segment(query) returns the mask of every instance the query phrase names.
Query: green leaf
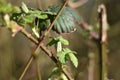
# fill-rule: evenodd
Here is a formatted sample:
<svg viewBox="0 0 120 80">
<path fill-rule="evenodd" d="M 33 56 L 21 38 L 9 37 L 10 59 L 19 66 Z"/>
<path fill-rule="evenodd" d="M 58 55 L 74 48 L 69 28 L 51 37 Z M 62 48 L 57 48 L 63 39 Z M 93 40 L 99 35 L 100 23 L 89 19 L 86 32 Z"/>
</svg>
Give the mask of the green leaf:
<svg viewBox="0 0 120 80">
<path fill-rule="evenodd" d="M 22 19 L 19 19 L 21 20 L 17 21 L 18 24 L 22 26 L 23 26 L 27 23 Z"/>
<path fill-rule="evenodd" d="M 21 7 L 23 11 L 23 12 L 28 13 L 29 11 L 29 10 L 26 5 L 26 4 L 22 2 L 22 6 Z"/>
<path fill-rule="evenodd" d="M 57 42 L 57 52 L 63 51 L 62 50 L 62 46 L 61 42 Z"/>
<path fill-rule="evenodd" d="M 56 13 L 49 11 L 44 11 L 41 13 L 49 15 L 54 15 L 55 17 Z"/>
<path fill-rule="evenodd" d="M 36 17 L 40 19 L 47 19 L 48 18 L 47 14 L 44 14 L 36 12 L 34 15 Z"/>
<path fill-rule="evenodd" d="M 69 45 L 69 42 L 61 36 L 60 37 L 54 38 L 52 38 L 52 39 L 47 45 L 51 46 L 58 43 L 59 42 L 60 42 L 65 45 Z"/>
<path fill-rule="evenodd" d="M 39 10 L 40 9 L 36 9 L 30 8 L 29 13 L 33 15 L 35 17 L 39 19 L 47 19 L 48 17 L 47 13 L 44 12 Z"/>
<path fill-rule="evenodd" d="M 54 29 L 57 33 L 61 34 L 62 33 L 69 33 L 75 31 L 76 25 L 77 24 L 80 22 L 80 18 L 78 14 L 72 9 L 68 7 L 65 7 L 64 9 L 58 18 L 55 24 L 54 23 L 53 31 Z M 47 10 L 52 12 L 54 13 L 57 13 L 59 10 L 61 6 L 53 7 L 55 6 L 51 7 Z M 51 19 L 51 23 L 52 21 L 54 19 Z"/>
<path fill-rule="evenodd" d="M 63 32 L 66 31 L 66 33 L 71 31 L 71 29 L 69 25 L 65 19 L 64 18 L 63 16 L 63 20 L 62 20 L 64 24 L 62 25 L 67 27 L 62 27 L 66 29 L 63 30 Z"/>
<path fill-rule="evenodd" d="M 55 31 L 56 29 L 58 33 L 62 33 L 61 26 L 60 28 L 61 23 L 60 25 L 57 21 L 54 25 L 56 26 L 52 28 L 54 28 Z"/>
<path fill-rule="evenodd" d="M 76 68 L 78 65 L 78 61 L 74 54 L 76 53 L 76 52 L 69 50 L 71 49 L 66 48 L 65 47 L 62 51 L 58 52 L 57 53 L 58 58 L 61 63 L 64 64 L 70 59 Z"/>
<path fill-rule="evenodd" d="M 23 20 L 27 23 L 32 23 L 34 21 L 34 17 L 30 14 L 31 15 L 27 15 L 23 17 Z"/>
<path fill-rule="evenodd" d="M 36 37 L 39 38 L 40 37 L 39 34 L 38 30 L 34 27 L 32 27 L 32 30 Z"/>
<path fill-rule="evenodd" d="M 10 28 L 10 17 L 7 13 L 4 17 L 4 20 L 8 28 L 9 26 Z"/>
<path fill-rule="evenodd" d="M 55 67 L 54 69 L 53 67 L 52 74 L 56 74 L 61 73 L 61 70 L 57 67 Z"/>
<path fill-rule="evenodd" d="M 59 42 L 60 42 L 65 45 L 69 45 L 69 44 L 68 40 L 64 39 L 61 35 L 60 37 L 58 37 Z"/>
<path fill-rule="evenodd" d="M 66 48 L 64 49 L 63 50 L 64 55 L 65 53 L 65 57 L 63 57 L 67 59 L 64 60 L 69 60 L 67 58 L 70 57 L 68 58 L 70 59 L 76 68 L 78 65 L 78 60 L 76 56 L 74 54 L 77 52 L 73 51 L 69 50 L 71 49 Z"/>
<path fill-rule="evenodd" d="M 78 65 L 78 60 L 76 56 L 72 53 L 70 53 L 68 54 L 70 59 L 76 68 Z"/>
<path fill-rule="evenodd" d="M 61 51 L 57 53 L 58 59 L 62 64 L 65 64 L 68 60 L 66 58 L 66 53 L 63 51 Z"/>
<path fill-rule="evenodd" d="M 57 44 L 58 40 L 55 39 L 57 38 L 52 38 L 50 42 L 46 45 L 51 46 L 53 46 L 51 45 Z"/>
<path fill-rule="evenodd" d="M 59 33 L 63 33 L 63 32 L 67 33 L 67 29 L 65 24 L 64 23 L 63 19 L 59 17 L 57 21 L 57 23 L 61 26 L 58 28 L 60 28 L 62 32 Z M 57 25 L 57 27 L 58 27 L 58 26 Z M 59 29 L 58 30 L 59 32 Z"/>
<path fill-rule="evenodd" d="M 80 23 L 81 19 L 80 20 L 80 15 L 75 11 L 71 8 L 65 8 L 69 11 L 68 12 L 72 14 L 72 15 L 75 19 L 74 18 L 75 21 L 74 22 Z"/>
</svg>

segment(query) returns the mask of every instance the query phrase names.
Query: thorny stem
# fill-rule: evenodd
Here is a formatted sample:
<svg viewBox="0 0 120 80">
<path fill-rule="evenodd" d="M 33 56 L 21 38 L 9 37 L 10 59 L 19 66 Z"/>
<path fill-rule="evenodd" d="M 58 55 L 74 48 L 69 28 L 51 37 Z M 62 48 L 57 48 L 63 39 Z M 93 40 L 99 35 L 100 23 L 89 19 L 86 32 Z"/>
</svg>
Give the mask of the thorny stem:
<svg viewBox="0 0 120 80">
<path fill-rule="evenodd" d="M 19 79 L 19 80 L 23 80 L 22 79 L 27 71 L 30 65 L 36 56 L 35 57 L 36 53 L 40 53 L 39 52 L 39 47 L 47 53 L 48 56 L 49 54 L 49 58 L 50 56 L 52 60 L 57 64 L 56 60 L 57 62 L 57 60 L 54 56 L 53 57 L 51 53 L 48 53 L 49 51 L 45 49 L 47 48 L 43 47 L 43 42 L 45 38 L 49 33 L 53 26 L 55 22 L 61 13 L 65 6 L 68 2 L 70 0 L 66 0 L 65 2 L 59 11 L 54 20 L 45 32 L 45 33 L 42 37 L 39 42 L 39 45 L 38 42 L 35 38 L 30 35 L 29 37 L 28 34 L 25 30 L 21 30 L 22 33 L 24 34 L 31 40 L 37 44 L 38 44 L 38 46 L 31 57 L 30 58 L 27 64 L 27 65 L 24 70 Z M 61 68 L 63 72 L 69 80 L 75 80 L 70 76 L 72 75 L 69 75 L 67 71 L 62 68 Z M 37 55 L 38 55 L 39 54 L 37 54 Z"/>
</svg>

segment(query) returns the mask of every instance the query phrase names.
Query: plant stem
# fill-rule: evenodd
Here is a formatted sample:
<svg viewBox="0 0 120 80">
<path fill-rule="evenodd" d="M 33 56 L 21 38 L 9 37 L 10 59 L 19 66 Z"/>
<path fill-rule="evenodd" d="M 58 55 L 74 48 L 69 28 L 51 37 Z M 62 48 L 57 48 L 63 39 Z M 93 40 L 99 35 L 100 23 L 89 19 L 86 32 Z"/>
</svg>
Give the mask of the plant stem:
<svg viewBox="0 0 120 80">
<path fill-rule="evenodd" d="M 61 65 L 60 67 L 62 71 L 69 80 L 74 80 L 74 79 L 71 75 L 66 69 L 67 68 L 65 68 Z"/>
<path fill-rule="evenodd" d="M 44 46 L 43 45 L 40 46 L 41 49 L 52 59 L 52 61 L 54 61 L 60 69 L 61 68 L 62 72 L 66 75 L 67 78 L 68 78 L 69 80 L 75 80 L 71 76 L 69 72 L 67 72 L 68 71 L 63 68 L 63 67 L 61 67 L 57 64 L 58 63 L 58 60 L 56 59 L 56 57 L 53 56 L 54 55 L 50 56 L 50 54 L 53 54 Z M 29 34 L 25 29 L 23 29 L 21 30 L 21 33 L 23 33 L 26 37 L 29 38 L 31 41 L 34 42 L 35 44 L 38 44 L 38 40 L 35 39 L 33 36 Z M 30 62 L 33 62 L 29 60 L 29 64 Z M 22 80 L 23 75 L 22 75 L 21 80 Z M 29 37 L 28 35 L 30 35 Z M 27 71 L 28 68 L 26 70 Z M 24 72 L 25 73 L 25 72 Z M 25 75 L 25 74 L 24 74 Z"/>
<path fill-rule="evenodd" d="M 20 31 L 31 40 L 37 44 L 39 45 L 37 47 L 33 54 L 29 60 L 26 67 L 25 68 L 19 79 L 19 80 L 22 80 L 22 78 L 23 78 L 31 63 L 32 63 L 33 59 L 38 56 L 38 53 L 39 53 L 39 47 L 47 53 L 47 55 L 49 55 L 49 57 L 51 57 L 52 60 L 57 64 L 57 62 L 56 61 L 59 61 L 56 58 L 52 56 L 52 54 L 48 50 L 47 51 L 45 47 L 42 46 L 43 45 L 43 42 L 45 38 L 49 33 L 52 28 L 55 22 L 61 13 L 63 9 L 64 9 L 69 0 L 66 0 L 65 2 L 59 11 L 55 18 L 49 27 L 48 27 L 48 29 L 45 31 L 44 35 L 42 37 L 39 42 L 34 37 L 32 37 L 32 35 L 28 35 L 28 33 L 24 29 Z M 70 75 L 68 75 L 68 72 L 65 71 L 65 70 L 62 68 L 62 70 L 69 80 L 73 80 L 73 79 L 71 79 L 71 76 Z M 39 43 L 39 44 L 38 43 Z M 48 52 L 49 52 L 49 53 Z"/>
<path fill-rule="evenodd" d="M 21 33 L 22 33 L 33 42 L 37 45 L 38 45 L 39 41 L 36 39 L 23 28 L 21 29 Z M 42 43 L 40 47 L 47 55 L 52 56 L 50 51 L 49 51 Z"/>
<path fill-rule="evenodd" d="M 99 46 L 100 52 L 100 65 L 101 69 L 100 74 L 100 80 L 107 80 L 107 44 L 106 46 L 107 40 L 107 29 L 108 27 L 107 22 L 107 18 L 106 9 L 104 5 L 100 5 L 98 9 L 99 13 L 99 17 L 100 31 L 100 35 L 99 33 L 100 39 L 99 44 L 100 48 Z"/>
<path fill-rule="evenodd" d="M 37 59 L 36 62 L 36 68 L 38 79 L 39 80 L 43 80 L 41 79 L 40 66 L 39 59 Z"/>
<path fill-rule="evenodd" d="M 23 28 L 22 27 L 21 31 L 23 34 L 36 44 L 40 43 L 37 41 L 39 40 L 37 40 L 30 34 Z"/>
<path fill-rule="evenodd" d="M 57 58 L 52 55 L 51 57 L 50 54 L 52 54 L 44 45 L 43 47 L 43 43 L 40 47 L 52 60 L 53 61 L 57 64 L 57 66 L 61 68 L 63 73 L 64 73 L 69 80 L 73 80 L 73 79 L 69 73 L 70 72 L 68 72 L 63 68 L 59 66 L 58 66 L 57 62 L 58 64 L 58 60 L 56 59 Z M 24 29 L 22 29 L 21 32 L 22 33 L 33 42 L 36 44 L 38 44 L 38 42 L 32 35 L 28 37 L 29 33 Z M 29 61 L 30 61 L 30 60 L 29 59 Z M 23 77 L 23 76 L 22 75 L 22 77 Z"/>
<path fill-rule="evenodd" d="M 31 64 L 34 58 L 34 57 L 31 56 L 29 60 L 29 61 L 26 66 L 19 79 L 20 80 L 22 80 L 24 76 Z"/>
</svg>

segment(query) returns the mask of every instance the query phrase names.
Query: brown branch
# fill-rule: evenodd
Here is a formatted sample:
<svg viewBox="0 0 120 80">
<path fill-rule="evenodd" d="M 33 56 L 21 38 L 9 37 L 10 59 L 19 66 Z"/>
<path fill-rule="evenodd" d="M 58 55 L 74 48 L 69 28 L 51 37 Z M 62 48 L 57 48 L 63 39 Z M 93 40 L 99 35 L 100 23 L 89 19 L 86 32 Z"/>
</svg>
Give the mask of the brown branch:
<svg viewBox="0 0 120 80">
<path fill-rule="evenodd" d="M 19 80 L 23 80 L 22 79 L 30 66 L 34 58 L 34 57 L 31 56 L 29 60 L 29 61 L 26 66 L 19 79 Z"/>
<path fill-rule="evenodd" d="M 74 80 L 74 79 L 71 74 L 72 73 L 68 72 L 69 71 L 65 68 L 63 67 L 65 66 L 61 66 L 61 69 L 62 71 L 69 80 Z"/>
<path fill-rule="evenodd" d="M 40 68 L 40 64 L 39 59 L 36 59 L 36 70 L 38 78 L 38 80 L 42 80 L 41 75 Z"/>
</svg>

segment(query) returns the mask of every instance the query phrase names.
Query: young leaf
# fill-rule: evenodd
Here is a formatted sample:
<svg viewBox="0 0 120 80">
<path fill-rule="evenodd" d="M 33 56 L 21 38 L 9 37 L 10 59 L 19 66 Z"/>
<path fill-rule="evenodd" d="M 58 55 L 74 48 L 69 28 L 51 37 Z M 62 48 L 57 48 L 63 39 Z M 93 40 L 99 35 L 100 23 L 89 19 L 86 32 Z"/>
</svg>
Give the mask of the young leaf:
<svg viewBox="0 0 120 80">
<path fill-rule="evenodd" d="M 18 24 L 22 26 L 24 26 L 26 24 L 25 20 L 21 19 L 18 21 L 17 22 Z"/>
<path fill-rule="evenodd" d="M 70 59 L 76 68 L 78 65 L 78 60 L 76 56 L 75 57 L 74 53 L 70 53 L 68 54 Z"/>
<path fill-rule="evenodd" d="M 27 23 L 32 23 L 34 21 L 34 17 L 31 15 L 27 15 L 23 17 L 23 20 Z"/>
<path fill-rule="evenodd" d="M 69 50 L 71 49 L 66 48 L 65 47 L 62 51 L 58 52 L 57 53 L 58 58 L 61 63 L 64 64 L 70 59 L 76 68 L 78 65 L 78 61 L 74 54 L 76 53 L 76 52 Z"/>
<path fill-rule="evenodd" d="M 32 30 L 36 37 L 39 38 L 40 37 L 38 32 L 35 27 L 32 27 Z"/>
<path fill-rule="evenodd" d="M 62 50 L 62 46 L 61 42 L 57 42 L 57 52 L 63 51 Z"/>
<path fill-rule="evenodd" d="M 76 56 L 74 54 L 77 52 L 73 51 L 69 50 L 71 49 L 66 48 L 62 50 L 64 50 L 64 53 L 66 53 L 66 59 L 68 56 L 70 60 L 71 60 L 75 67 L 79 66 L 78 65 L 78 60 Z"/>
<path fill-rule="evenodd" d="M 51 46 L 57 44 L 58 40 L 54 39 L 56 38 L 51 38 L 53 39 L 46 45 Z"/>
<path fill-rule="evenodd" d="M 61 51 L 57 53 L 58 58 L 61 63 L 64 64 L 67 62 L 66 57 L 66 53 L 63 51 Z"/>
<path fill-rule="evenodd" d="M 61 73 L 61 70 L 57 67 L 55 67 L 54 69 L 53 67 L 52 74 L 56 74 Z"/>
<path fill-rule="evenodd" d="M 8 14 L 7 13 L 4 17 L 5 22 L 8 28 L 9 26 L 10 28 L 10 18 Z"/>
<path fill-rule="evenodd" d="M 65 45 L 69 45 L 69 42 L 61 36 L 60 37 L 54 38 L 52 38 L 52 39 L 47 45 L 51 46 L 58 43 L 59 42 L 60 42 Z"/>
<path fill-rule="evenodd" d="M 29 11 L 29 10 L 26 5 L 26 4 L 22 2 L 22 6 L 21 7 L 23 11 L 23 12 L 28 13 Z"/>
<path fill-rule="evenodd" d="M 59 37 L 58 38 L 59 42 L 60 42 L 65 45 L 69 45 L 69 42 L 61 36 Z"/>
</svg>

